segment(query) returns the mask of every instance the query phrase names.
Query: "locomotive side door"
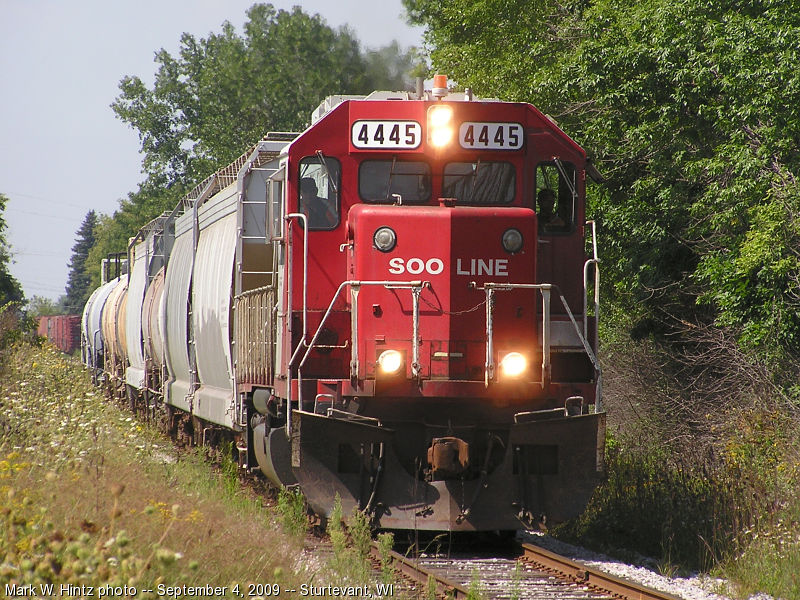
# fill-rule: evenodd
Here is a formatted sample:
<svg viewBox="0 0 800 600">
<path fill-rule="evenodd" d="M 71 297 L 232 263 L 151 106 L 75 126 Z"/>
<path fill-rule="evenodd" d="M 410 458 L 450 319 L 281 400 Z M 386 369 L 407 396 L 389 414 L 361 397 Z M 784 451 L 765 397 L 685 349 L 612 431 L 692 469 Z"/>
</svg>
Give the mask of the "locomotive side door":
<svg viewBox="0 0 800 600">
<path fill-rule="evenodd" d="M 538 224 L 538 279 L 540 283 L 552 283 L 559 286 L 574 314 L 582 312 L 582 287 L 581 273 L 565 266 L 569 265 L 582 264 L 583 256 L 582 218 L 583 214 L 581 203 L 577 169 L 572 163 L 555 158 L 536 165 L 535 186 L 535 202 Z M 563 313 L 563 307 L 559 301 L 553 308 L 554 312 Z"/>
</svg>

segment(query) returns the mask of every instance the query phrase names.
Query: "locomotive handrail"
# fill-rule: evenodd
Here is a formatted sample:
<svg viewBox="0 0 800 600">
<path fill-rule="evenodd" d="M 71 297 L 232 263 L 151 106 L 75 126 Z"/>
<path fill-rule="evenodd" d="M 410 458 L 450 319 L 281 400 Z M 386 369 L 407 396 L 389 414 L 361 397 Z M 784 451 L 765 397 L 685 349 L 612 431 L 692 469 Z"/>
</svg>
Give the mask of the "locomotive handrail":
<svg viewBox="0 0 800 600">
<path fill-rule="evenodd" d="M 584 291 L 583 308 L 584 336 L 588 336 L 588 286 L 589 270 L 593 265 L 594 269 L 594 283 L 593 292 L 595 327 L 593 339 L 595 348 L 599 348 L 599 342 L 598 337 L 599 333 L 600 311 L 600 271 L 599 267 L 600 261 L 598 254 L 597 237 L 597 226 L 596 221 L 591 220 L 586 222 L 591 228 L 592 258 L 588 259 L 584 264 L 584 274 L 583 279 Z M 596 386 L 596 406 L 598 411 L 602 410 L 602 373 L 598 368 L 598 376 Z"/>
<path fill-rule="evenodd" d="M 299 344 L 298 349 L 305 343 L 307 332 L 307 280 L 308 258 L 308 225 L 307 216 L 302 213 L 289 213 L 284 218 L 288 222 L 293 218 L 300 219 L 304 231 L 303 242 L 303 318 L 302 322 L 303 330 L 303 335 Z M 292 298 L 293 281 L 292 276 L 293 269 L 292 260 L 293 253 L 291 247 L 293 238 L 290 227 L 287 237 L 287 304 L 289 317 L 287 327 L 290 340 L 292 335 L 292 321 L 291 314 L 293 305 Z M 287 394 L 288 398 L 286 432 L 288 438 L 291 434 L 292 414 L 291 401 L 291 385 L 292 381 L 291 368 L 296 352 L 290 361 L 287 376 Z M 301 400 L 301 391 L 298 391 L 298 408 Z"/>
<path fill-rule="evenodd" d="M 538 289 L 542 293 L 543 301 L 542 326 L 542 388 L 548 383 L 550 378 L 550 294 L 554 289 L 558 294 L 583 347 L 598 374 L 598 382 L 601 377 L 601 368 L 599 363 L 573 315 L 566 300 L 557 285 L 553 284 L 486 283 L 479 287 L 476 282 L 471 282 L 470 287 L 474 289 L 482 289 L 486 292 L 487 336 L 487 346 L 485 372 L 485 382 L 487 387 L 494 376 L 493 325 L 494 292 L 499 291 L 508 291 L 516 289 Z"/>
<path fill-rule="evenodd" d="M 307 314 L 308 248 L 308 221 L 307 216 L 303 213 L 288 213 L 285 218 L 288 222 L 291 218 L 297 218 L 301 220 L 303 229 L 305 233 L 303 237 L 303 317 L 302 321 L 303 331 L 301 342 L 305 343 L 307 332 Z M 287 259 L 287 271 L 289 280 L 287 283 L 288 307 L 290 313 L 292 309 L 292 257 L 291 247 L 292 243 L 291 229 L 288 238 Z M 291 318 L 288 325 L 289 332 L 291 330 Z"/>
<path fill-rule="evenodd" d="M 597 247 L 596 222 L 593 220 L 585 222 L 591 226 L 591 236 L 593 254 L 591 258 L 585 261 L 584 266 L 583 289 L 584 289 L 583 306 L 584 335 L 588 335 L 588 279 L 590 266 L 594 266 L 594 286 L 593 295 L 595 320 L 599 325 L 599 314 L 600 310 L 599 299 L 600 290 L 599 285 L 600 281 L 599 264 L 600 261 L 598 256 Z"/>
<path fill-rule="evenodd" d="M 287 436 L 291 433 L 291 400 L 291 369 L 304 345 L 306 350 L 298 366 L 298 406 L 302 406 L 302 369 L 315 345 L 317 340 L 341 293 L 346 286 L 358 288 L 367 285 L 378 285 L 398 289 L 411 289 L 413 298 L 412 343 L 412 371 L 415 365 L 419 368 L 418 346 L 419 324 L 419 294 L 422 288 L 430 283 L 422 280 L 402 281 L 374 280 L 346 280 L 339 285 L 310 342 L 306 344 L 304 338 L 299 342 L 289 362 L 289 375 L 288 398 L 290 406 L 287 412 Z M 358 340 L 357 317 L 357 290 L 353 290 L 355 294 L 351 308 L 351 377 L 357 377 L 358 371 Z"/>
</svg>

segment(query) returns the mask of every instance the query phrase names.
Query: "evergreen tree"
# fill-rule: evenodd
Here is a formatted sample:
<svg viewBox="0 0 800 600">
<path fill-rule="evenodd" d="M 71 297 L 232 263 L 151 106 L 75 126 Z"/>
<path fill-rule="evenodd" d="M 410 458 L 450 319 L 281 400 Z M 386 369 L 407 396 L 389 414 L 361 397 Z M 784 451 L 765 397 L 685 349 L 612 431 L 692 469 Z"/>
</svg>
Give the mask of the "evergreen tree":
<svg viewBox="0 0 800 600">
<path fill-rule="evenodd" d="M 86 215 L 77 233 L 76 243 L 72 248 L 72 255 L 69 265 L 70 270 L 66 290 L 66 298 L 64 304 L 66 311 L 71 314 L 81 313 L 91 291 L 91 279 L 85 268 L 87 256 L 95 241 L 94 231 L 97 220 L 95 211 L 91 210 Z"/>
<path fill-rule="evenodd" d="M 3 217 L 3 213 L 8 199 L 5 195 L 0 193 L 0 308 L 10 302 L 23 300 L 24 296 L 23 292 L 19 283 L 9 271 L 9 267 L 11 260 L 11 252 L 5 237 L 6 223 Z"/>
</svg>

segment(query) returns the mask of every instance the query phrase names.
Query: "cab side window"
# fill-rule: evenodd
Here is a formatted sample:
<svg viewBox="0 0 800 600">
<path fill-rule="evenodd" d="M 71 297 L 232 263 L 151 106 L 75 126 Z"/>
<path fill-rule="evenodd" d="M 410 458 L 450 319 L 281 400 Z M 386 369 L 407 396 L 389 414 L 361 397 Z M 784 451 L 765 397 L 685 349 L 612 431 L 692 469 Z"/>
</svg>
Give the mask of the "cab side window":
<svg viewBox="0 0 800 600">
<path fill-rule="evenodd" d="M 340 221 L 340 196 L 341 166 L 339 160 L 326 156 L 305 157 L 300 161 L 299 170 L 298 192 L 299 196 L 298 203 L 299 211 L 307 216 L 310 230 L 331 230 L 336 228 Z"/>
<path fill-rule="evenodd" d="M 560 161 L 549 163 L 540 163 L 537 168 L 536 175 L 536 195 L 535 199 L 539 230 L 543 233 L 568 233 L 574 230 L 577 200 L 577 177 L 574 165 Z"/>
</svg>

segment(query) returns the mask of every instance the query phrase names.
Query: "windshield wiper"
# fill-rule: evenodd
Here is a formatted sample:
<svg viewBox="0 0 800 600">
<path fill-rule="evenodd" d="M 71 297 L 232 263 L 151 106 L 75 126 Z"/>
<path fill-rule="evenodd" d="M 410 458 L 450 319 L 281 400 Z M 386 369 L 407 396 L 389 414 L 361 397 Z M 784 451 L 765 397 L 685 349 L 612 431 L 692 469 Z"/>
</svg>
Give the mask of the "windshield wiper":
<svg viewBox="0 0 800 600">
<path fill-rule="evenodd" d="M 335 193 L 338 194 L 338 190 L 334 179 L 331 174 L 324 156 L 321 150 L 317 150 L 316 154 L 320 160 L 321 165 L 322 165 L 328 180 Z"/>
</svg>

